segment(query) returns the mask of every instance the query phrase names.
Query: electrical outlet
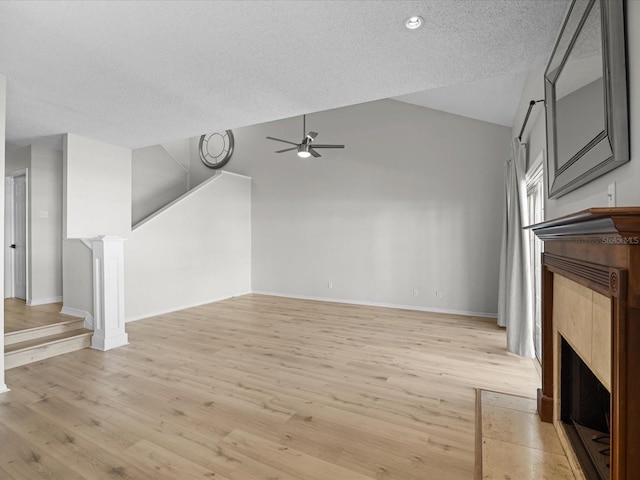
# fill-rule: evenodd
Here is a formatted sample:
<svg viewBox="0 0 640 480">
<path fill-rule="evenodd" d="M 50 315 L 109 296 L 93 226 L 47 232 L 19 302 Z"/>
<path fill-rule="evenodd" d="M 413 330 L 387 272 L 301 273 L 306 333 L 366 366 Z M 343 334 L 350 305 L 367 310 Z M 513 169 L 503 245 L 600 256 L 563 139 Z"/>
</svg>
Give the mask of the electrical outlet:
<svg viewBox="0 0 640 480">
<path fill-rule="evenodd" d="M 328 282 L 327 287 L 328 289 L 332 289 L 333 288 L 333 284 L 330 280 L 330 282 Z"/>
<path fill-rule="evenodd" d="M 442 292 L 438 290 L 436 290 L 435 293 L 436 298 L 442 298 Z"/>
<path fill-rule="evenodd" d="M 414 297 L 418 297 L 419 296 L 419 292 L 418 289 L 414 289 L 413 291 L 413 295 Z"/>
<path fill-rule="evenodd" d="M 616 184 L 617 183 L 613 182 L 612 183 L 608 185 L 607 199 L 608 201 L 608 207 L 615 207 L 616 205 Z"/>
</svg>

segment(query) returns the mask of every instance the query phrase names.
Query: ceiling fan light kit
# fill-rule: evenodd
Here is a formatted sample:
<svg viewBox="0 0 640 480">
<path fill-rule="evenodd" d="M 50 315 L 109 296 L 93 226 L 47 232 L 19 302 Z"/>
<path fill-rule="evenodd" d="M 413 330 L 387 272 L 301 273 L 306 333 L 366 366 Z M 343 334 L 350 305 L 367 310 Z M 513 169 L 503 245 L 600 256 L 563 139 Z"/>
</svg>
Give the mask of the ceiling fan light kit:
<svg viewBox="0 0 640 480">
<path fill-rule="evenodd" d="M 306 134 L 306 115 L 303 115 L 303 140 L 299 143 L 292 142 L 290 141 L 268 136 L 266 137 L 267 139 L 286 143 L 295 146 L 274 152 L 276 153 L 280 153 L 297 150 L 297 155 L 302 158 L 306 158 L 313 156 L 317 158 L 322 156 L 314 149 L 323 148 L 344 148 L 344 145 L 317 144 L 313 144 L 318 134 L 317 132 L 310 131 Z"/>
<path fill-rule="evenodd" d="M 297 155 L 302 158 L 307 158 L 311 156 L 311 154 L 309 150 L 309 145 L 299 145 Z"/>
</svg>

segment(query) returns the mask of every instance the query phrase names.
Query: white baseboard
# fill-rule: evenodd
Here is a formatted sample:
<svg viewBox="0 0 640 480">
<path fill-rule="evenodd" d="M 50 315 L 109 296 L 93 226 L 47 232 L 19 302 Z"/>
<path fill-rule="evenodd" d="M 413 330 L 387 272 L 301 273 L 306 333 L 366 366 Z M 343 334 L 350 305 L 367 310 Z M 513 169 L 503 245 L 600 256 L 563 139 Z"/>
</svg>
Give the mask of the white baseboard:
<svg viewBox="0 0 640 480">
<path fill-rule="evenodd" d="M 63 306 L 60 313 L 76 317 L 84 318 L 89 314 L 87 311 L 79 309 L 73 307 Z"/>
<path fill-rule="evenodd" d="M 87 311 L 79 309 L 73 307 L 63 306 L 60 313 L 75 317 L 84 318 L 84 328 L 91 330 L 94 330 L 94 322 L 92 314 Z"/>
<path fill-rule="evenodd" d="M 90 313 L 86 312 L 85 314 L 84 321 L 84 328 L 90 330 L 94 330 L 94 321 L 93 317 Z"/>
<path fill-rule="evenodd" d="M 470 316 L 488 318 L 497 318 L 497 313 L 479 312 L 431 307 L 375 302 L 344 299 L 325 297 L 319 297 L 287 294 L 275 292 L 259 291 L 255 291 L 251 293 L 265 295 L 292 298 L 298 299 L 338 303 L 389 308 L 447 314 Z"/>
<path fill-rule="evenodd" d="M 63 297 L 62 296 L 59 296 L 55 297 L 46 298 L 38 299 L 31 299 L 26 301 L 26 305 L 29 306 L 35 306 L 48 304 L 55 303 L 59 303 L 63 301 Z"/>
<path fill-rule="evenodd" d="M 76 317 L 84 318 L 84 328 L 91 330 L 94 330 L 94 323 L 93 316 L 88 312 L 84 310 L 73 308 L 74 307 L 63 306 L 60 313 Z"/>
<path fill-rule="evenodd" d="M 5 385 L 7 384 L 0 384 L 0 394 L 5 393 L 10 391 L 10 389 Z"/>
<path fill-rule="evenodd" d="M 126 323 L 152 317 L 186 309 L 217 302 L 220 301 L 225 300 L 252 293 L 251 291 L 244 291 L 246 292 L 241 292 L 228 296 L 222 297 L 218 297 L 199 302 L 177 306 L 169 308 L 134 316 L 127 317 L 125 321 Z"/>
</svg>

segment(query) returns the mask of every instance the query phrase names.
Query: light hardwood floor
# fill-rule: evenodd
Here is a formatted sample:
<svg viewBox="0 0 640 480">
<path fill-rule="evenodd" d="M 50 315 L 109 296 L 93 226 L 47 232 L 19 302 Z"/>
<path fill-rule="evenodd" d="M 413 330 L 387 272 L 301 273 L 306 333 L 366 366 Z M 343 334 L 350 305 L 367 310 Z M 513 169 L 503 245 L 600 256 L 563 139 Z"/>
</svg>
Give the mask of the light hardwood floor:
<svg viewBox="0 0 640 480">
<path fill-rule="evenodd" d="M 7 384 L 13 391 L 0 396 L 0 479 L 150 479 L 283 480 L 472 479 L 474 470 L 475 387 L 533 396 L 539 380 L 532 362 L 506 353 L 504 332 L 496 327 L 494 320 L 251 295 L 127 324 L 131 345 L 105 353 L 93 350 L 81 351 L 7 371 Z"/>
<path fill-rule="evenodd" d="M 58 323 L 75 319 L 75 317 L 61 314 L 62 303 L 55 303 L 36 306 L 26 306 L 25 301 L 14 298 L 10 298 L 4 300 L 5 324 L 5 333 L 20 331 L 36 327 Z"/>
</svg>

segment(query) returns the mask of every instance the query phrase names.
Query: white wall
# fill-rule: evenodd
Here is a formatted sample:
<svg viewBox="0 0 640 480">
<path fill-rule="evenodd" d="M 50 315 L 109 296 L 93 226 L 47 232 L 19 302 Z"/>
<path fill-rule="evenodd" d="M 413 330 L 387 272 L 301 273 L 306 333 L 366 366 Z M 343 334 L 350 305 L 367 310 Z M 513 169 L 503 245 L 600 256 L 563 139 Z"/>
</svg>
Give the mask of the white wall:
<svg viewBox="0 0 640 480">
<path fill-rule="evenodd" d="M 631 158 L 630 162 L 557 199 L 548 199 L 546 203 L 545 216 L 548 220 L 588 208 L 607 206 L 607 188 L 610 183 L 616 182 L 617 206 L 640 206 L 640 2 L 630 1 L 626 3 L 627 24 L 626 28 L 627 46 L 628 95 L 629 103 L 630 143 Z M 518 116 L 513 126 L 513 135 L 518 134 L 529 100 L 543 98 L 543 71 L 539 70 L 531 73 L 521 100 Z M 545 125 L 543 111 L 540 107 L 538 118 L 531 124 L 523 138 L 529 145 L 529 158 L 533 161 L 541 150 L 546 149 Z"/>
<path fill-rule="evenodd" d="M 319 132 L 318 143 L 346 143 L 345 150 L 321 150 L 322 158 L 299 159 L 294 152 L 273 154 L 287 145 L 264 139 L 267 135 L 295 141 L 302 139 L 301 117 L 233 130 L 236 142 L 234 155 L 225 169 L 252 177 L 252 287 L 255 292 L 405 306 L 423 309 L 496 314 L 503 187 L 503 166 L 509 155 L 510 133 L 508 128 L 391 100 L 384 100 L 308 115 L 307 128 Z M 194 184 L 212 173 L 193 155 L 189 174 Z"/>
<path fill-rule="evenodd" d="M 188 174 L 161 145 L 132 150 L 132 224 L 136 224 L 148 216 L 171 202 L 185 193 L 188 188 Z"/>
<path fill-rule="evenodd" d="M 6 77 L 0 74 L 0 145 L 5 146 L 6 126 Z M 4 367 L 4 334 L 0 335 L 0 392 L 6 391 Z M 5 167 L 5 147 L 0 148 L 0 171 L 4 171 Z M 0 309 L 0 332 L 4 333 L 4 308 Z M 0 182 L 0 201 L 4 202 L 4 182 Z M 0 238 L 4 238 L 4 222 L 0 222 Z M 4 256 L 0 256 L 0 269 L 4 270 Z M 0 291 L 4 291 L 4 276 L 2 276 L 0 282 L 2 282 Z"/>
<path fill-rule="evenodd" d="M 31 305 L 55 302 L 62 300 L 62 151 L 33 146 L 31 150 L 31 168 L 29 173 L 30 219 L 30 291 L 28 295 Z"/>
<path fill-rule="evenodd" d="M 86 318 L 93 319 L 93 276 L 92 253 L 91 248 L 84 244 L 81 240 L 75 239 L 64 239 L 63 244 L 63 313 Z"/>
<path fill-rule="evenodd" d="M 91 238 L 103 235 L 116 235 L 127 236 L 131 230 L 131 150 L 86 138 L 73 134 L 67 134 L 64 138 L 64 205 L 65 217 L 63 221 L 65 238 Z"/>
<path fill-rule="evenodd" d="M 225 172 L 192 190 L 185 196 L 140 224 L 132 231 L 125 243 L 125 311 L 127 320 L 133 320 L 248 293 L 251 289 L 251 179 Z"/>
</svg>

